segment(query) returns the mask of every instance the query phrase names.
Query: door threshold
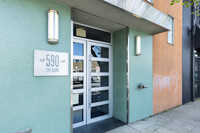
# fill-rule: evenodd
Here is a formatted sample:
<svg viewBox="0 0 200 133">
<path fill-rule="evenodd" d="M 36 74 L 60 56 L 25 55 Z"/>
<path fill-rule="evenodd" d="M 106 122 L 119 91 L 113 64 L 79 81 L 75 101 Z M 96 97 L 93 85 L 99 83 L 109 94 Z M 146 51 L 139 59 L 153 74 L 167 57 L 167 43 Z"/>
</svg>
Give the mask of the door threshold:
<svg viewBox="0 0 200 133">
<path fill-rule="evenodd" d="M 79 127 L 73 129 L 73 133 L 104 133 L 106 132 L 122 126 L 126 125 L 126 123 L 114 118 L 111 118 L 97 122 L 87 125 L 86 125 Z"/>
</svg>

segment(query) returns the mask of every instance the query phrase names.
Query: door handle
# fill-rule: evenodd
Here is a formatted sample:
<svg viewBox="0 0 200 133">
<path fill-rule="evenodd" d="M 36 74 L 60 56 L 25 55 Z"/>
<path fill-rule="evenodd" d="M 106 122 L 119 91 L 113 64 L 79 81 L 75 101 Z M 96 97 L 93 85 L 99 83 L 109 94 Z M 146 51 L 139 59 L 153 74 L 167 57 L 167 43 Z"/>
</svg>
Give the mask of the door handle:
<svg viewBox="0 0 200 133">
<path fill-rule="evenodd" d="M 91 53 L 89 56 L 89 61 L 91 61 Z"/>
<path fill-rule="evenodd" d="M 89 100 L 88 107 L 89 110 L 91 110 L 91 100 Z M 89 94 L 91 98 L 91 88 L 88 88 L 88 96 Z"/>
<path fill-rule="evenodd" d="M 89 105 L 88 109 L 91 110 L 91 103 L 89 103 Z"/>
</svg>

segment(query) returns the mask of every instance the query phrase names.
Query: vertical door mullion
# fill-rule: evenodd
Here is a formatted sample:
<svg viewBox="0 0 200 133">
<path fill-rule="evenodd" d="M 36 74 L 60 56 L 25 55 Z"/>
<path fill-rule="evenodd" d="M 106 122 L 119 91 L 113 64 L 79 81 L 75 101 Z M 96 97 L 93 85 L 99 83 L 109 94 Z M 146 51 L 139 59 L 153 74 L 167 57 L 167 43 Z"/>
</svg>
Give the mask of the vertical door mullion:
<svg viewBox="0 0 200 133">
<path fill-rule="evenodd" d="M 87 82 L 87 75 L 86 77 L 87 71 L 87 64 L 86 66 L 87 62 L 87 57 L 86 59 L 87 55 L 87 51 L 86 49 L 87 47 L 86 46 L 87 44 L 85 40 L 84 47 L 84 106 L 85 104 L 84 109 L 84 118 L 83 116 L 86 125 L 87 121 L 87 116 L 86 118 L 87 112 L 87 107 L 86 109 L 87 105 L 87 84 L 86 86 Z"/>
<path fill-rule="evenodd" d="M 112 102 L 113 98 L 112 100 L 112 94 L 113 82 L 112 78 L 113 80 L 112 76 L 113 78 L 112 71 L 113 70 L 112 67 L 113 67 L 112 62 L 112 48 L 113 47 L 109 46 L 109 116 L 112 116 L 112 109 L 113 111 L 112 106 L 113 108 Z"/>
<path fill-rule="evenodd" d="M 87 123 L 89 123 L 91 116 L 90 118 L 91 112 L 91 46 L 89 42 L 87 40 L 87 101 L 88 99 L 87 104 Z"/>
</svg>

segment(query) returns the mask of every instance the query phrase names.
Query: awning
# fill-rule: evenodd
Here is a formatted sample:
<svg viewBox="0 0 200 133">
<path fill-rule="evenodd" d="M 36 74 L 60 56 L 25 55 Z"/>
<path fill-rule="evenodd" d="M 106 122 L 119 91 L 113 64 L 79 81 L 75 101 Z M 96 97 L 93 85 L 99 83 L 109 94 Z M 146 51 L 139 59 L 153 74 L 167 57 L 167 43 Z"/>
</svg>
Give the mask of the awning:
<svg viewBox="0 0 200 133">
<path fill-rule="evenodd" d="M 75 10 L 79 10 L 83 12 L 94 16 L 104 20 L 108 21 L 125 26 L 131 27 L 131 28 L 145 32 L 149 34 L 154 34 L 164 32 L 169 30 L 170 24 L 170 20 L 169 16 L 159 11 L 141 0 L 55 0 L 57 1 L 65 4 L 75 9 Z M 93 20 L 89 20 L 87 21 L 91 21 Z"/>
</svg>

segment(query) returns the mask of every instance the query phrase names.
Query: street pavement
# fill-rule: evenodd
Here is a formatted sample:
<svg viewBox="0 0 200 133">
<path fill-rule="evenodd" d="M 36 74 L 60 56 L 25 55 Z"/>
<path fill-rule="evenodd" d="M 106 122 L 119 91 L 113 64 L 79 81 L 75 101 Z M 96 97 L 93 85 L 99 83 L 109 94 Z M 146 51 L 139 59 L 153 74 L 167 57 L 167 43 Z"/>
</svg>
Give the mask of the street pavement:
<svg viewBox="0 0 200 133">
<path fill-rule="evenodd" d="M 108 132 L 106 133 L 200 133 L 200 101 L 195 101 L 197 102 L 192 102 L 173 109 L 169 110 L 165 112 L 146 119 L 129 124 L 115 129 Z"/>
</svg>

